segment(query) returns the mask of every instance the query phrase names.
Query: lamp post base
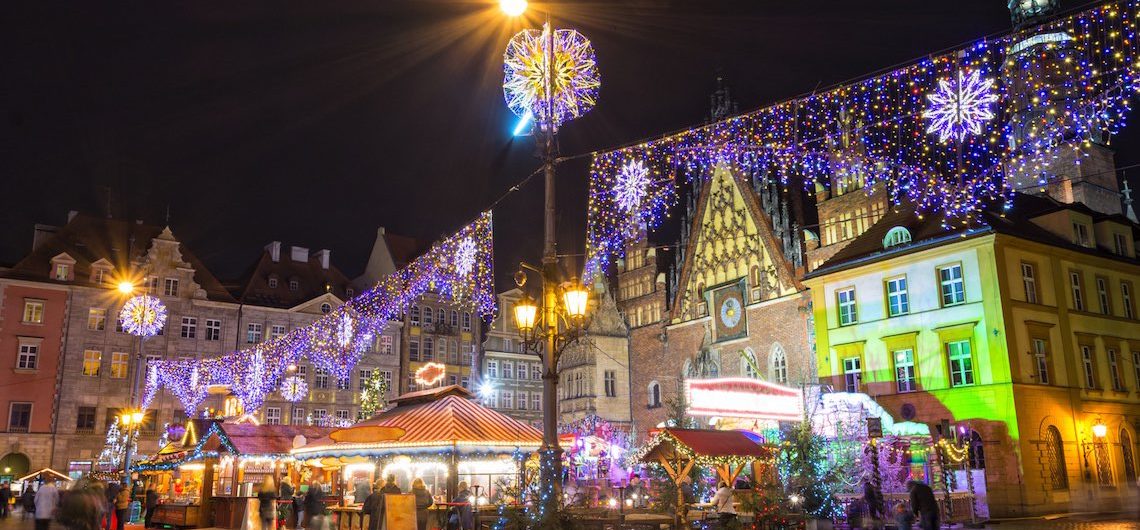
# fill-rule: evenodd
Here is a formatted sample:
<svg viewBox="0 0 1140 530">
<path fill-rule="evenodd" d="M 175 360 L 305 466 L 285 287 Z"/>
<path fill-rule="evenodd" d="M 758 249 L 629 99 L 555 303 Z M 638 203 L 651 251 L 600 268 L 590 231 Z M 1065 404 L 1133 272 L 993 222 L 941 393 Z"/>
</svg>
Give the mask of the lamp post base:
<svg viewBox="0 0 1140 530">
<path fill-rule="evenodd" d="M 545 447 L 540 450 L 539 497 L 537 501 L 540 519 L 545 519 L 558 513 L 562 503 L 562 449 L 558 447 L 551 448 Z"/>
</svg>

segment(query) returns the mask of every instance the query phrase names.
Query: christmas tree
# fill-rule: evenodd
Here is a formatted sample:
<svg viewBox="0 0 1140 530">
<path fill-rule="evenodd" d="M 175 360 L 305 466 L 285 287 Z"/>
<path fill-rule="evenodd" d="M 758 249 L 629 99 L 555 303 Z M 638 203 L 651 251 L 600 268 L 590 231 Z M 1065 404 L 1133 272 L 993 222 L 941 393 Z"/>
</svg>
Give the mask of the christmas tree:
<svg viewBox="0 0 1140 530">
<path fill-rule="evenodd" d="M 826 440 L 813 432 L 810 420 L 805 416 L 805 420 L 786 432 L 778 463 L 781 477 L 795 503 L 799 504 L 805 514 L 821 519 L 832 519 L 841 513 L 840 505 L 835 496 L 835 491 L 839 483 L 840 473 L 849 471 L 836 467 L 828 457 Z"/>
<path fill-rule="evenodd" d="M 364 419 L 369 418 L 386 406 L 386 396 L 388 389 L 388 384 L 383 374 L 378 370 L 373 370 L 366 382 L 361 392 L 361 414 Z"/>
</svg>

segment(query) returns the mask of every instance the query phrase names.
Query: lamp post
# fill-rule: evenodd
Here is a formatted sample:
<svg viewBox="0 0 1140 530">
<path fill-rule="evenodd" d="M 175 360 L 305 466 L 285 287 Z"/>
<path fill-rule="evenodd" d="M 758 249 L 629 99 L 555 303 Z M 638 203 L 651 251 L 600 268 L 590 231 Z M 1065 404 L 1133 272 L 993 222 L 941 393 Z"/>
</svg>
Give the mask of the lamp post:
<svg viewBox="0 0 1140 530">
<path fill-rule="evenodd" d="M 123 306 L 119 317 L 124 330 L 138 338 L 134 373 L 131 386 L 127 411 L 120 417 L 121 421 L 128 429 L 123 467 L 127 489 L 132 486 L 130 463 L 133 453 L 134 442 L 145 416 L 141 401 L 140 378 L 143 367 L 143 350 L 145 338 L 157 334 L 165 325 L 167 316 L 165 305 L 157 298 L 144 293 L 130 298 Z M 118 284 L 117 290 L 124 295 L 131 295 L 136 287 L 130 282 L 125 281 Z"/>
</svg>

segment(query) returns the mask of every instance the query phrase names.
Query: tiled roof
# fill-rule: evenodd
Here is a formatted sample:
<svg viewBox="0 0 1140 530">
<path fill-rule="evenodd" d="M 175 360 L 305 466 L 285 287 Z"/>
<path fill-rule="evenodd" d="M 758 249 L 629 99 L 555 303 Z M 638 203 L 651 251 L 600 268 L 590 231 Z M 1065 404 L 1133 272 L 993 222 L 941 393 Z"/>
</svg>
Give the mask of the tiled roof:
<svg viewBox="0 0 1140 530">
<path fill-rule="evenodd" d="M 351 286 L 350 280 L 334 265 L 330 263 L 327 269 L 323 268 L 321 262 L 315 255 L 308 258 L 305 262 L 293 261 L 287 249 L 282 249 L 280 259 L 275 262 L 268 251 L 263 251 L 256 265 L 249 273 L 238 296 L 242 303 L 279 308 L 290 308 L 311 300 L 329 291 L 342 300 L 347 300 L 346 288 Z M 269 288 L 269 279 L 272 275 L 277 278 L 277 288 Z M 292 278 L 298 280 L 298 290 L 291 290 L 289 283 Z"/>
<path fill-rule="evenodd" d="M 648 448 L 642 461 L 655 462 L 659 454 L 671 460 L 674 456 L 675 445 L 679 444 L 687 448 L 695 457 L 713 460 L 737 457 L 751 457 L 759 459 L 772 456 L 773 452 L 771 448 L 758 443 L 741 431 L 729 430 L 683 429 L 668 428 L 663 430 L 656 446 Z"/>
<path fill-rule="evenodd" d="M 161 227 L 116 219 L 111 219 L 79 213 L 75 216 L 4 274 L 9 277 L 47 282 L 90 285 L 91 264 L 106 258 L 118 271 L 129 270 L 131 262 L 143 256 L 151 246 L 152 240 L 164 231 Z M 194 280 L 205 290 L 210 300 L 233 302 L 234 298 L 198 258 L 182 243 L 178 246 L 183 259 L 195 269 Z M 50 277 L 51 259 L 64 252 L 76 260 L 74 272 L 75 280 L 71 282 L 59 282 Z"/>
<path fill-rule="evenodd" d="M 294 438 L 298 435 L 303 436 L 310 441 L 326 437 L 335 428 L 304 425 L 266 425 L 244 424 L 223 424 L 222 429 L 240 454 L 247 455 L 282 454 L 288 454 L 292 447 Z"/>
<path fill-rule="evenodd" d="M 430 247 L 419 241 L 414 238 L 390 233 L 385 233 L 384 237 L 394 262 L 397 269 L 403 268 L 418 256 L 427 250 Z"/>
</svg>

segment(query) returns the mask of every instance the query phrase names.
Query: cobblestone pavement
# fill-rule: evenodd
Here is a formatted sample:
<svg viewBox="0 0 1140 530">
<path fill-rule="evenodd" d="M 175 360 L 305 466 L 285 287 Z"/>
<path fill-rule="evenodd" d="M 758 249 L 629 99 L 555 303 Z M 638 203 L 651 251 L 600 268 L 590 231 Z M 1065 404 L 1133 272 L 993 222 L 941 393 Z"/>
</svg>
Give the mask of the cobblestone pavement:
<svg viewBox="0 0 1140 530">
<path fill-rule="evenodd" d="M 1050 520 L 1034 519 L 998 522 L 989 524 L 985 528 L 989 530 L 1140 530 L 1140 522 L 1135 518 L 1130 519 L 1120 515 L 1090 516 L 1082 516 L 1064 517 Z"/>
</svg>

